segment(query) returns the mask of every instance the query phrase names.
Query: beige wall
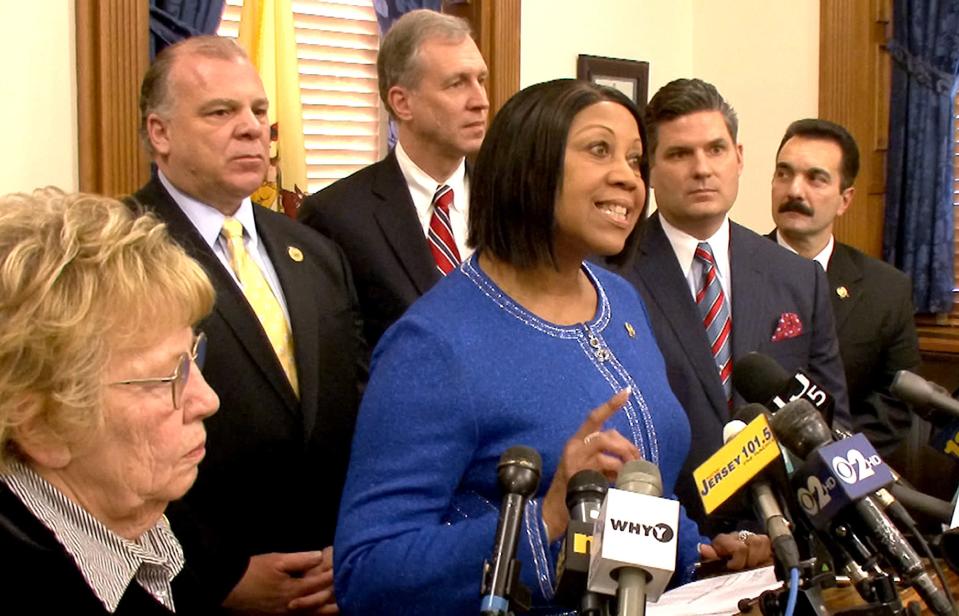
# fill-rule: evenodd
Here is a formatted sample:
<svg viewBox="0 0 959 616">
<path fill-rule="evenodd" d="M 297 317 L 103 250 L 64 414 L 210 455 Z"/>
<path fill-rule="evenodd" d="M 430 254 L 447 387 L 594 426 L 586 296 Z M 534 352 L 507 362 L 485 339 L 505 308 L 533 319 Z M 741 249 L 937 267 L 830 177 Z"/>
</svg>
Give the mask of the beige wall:
<svg viewBox="0 0 959 616">
<path fill-rule="evenodd" d="M 3 74 L 0 80 L 0 117 L 4 118 L 4 146 L 0 151 L 0 194 L 30 190 L 39 186 L 54 185 L 67 190 L 76 190 L 78 185 L 74 16 L 74 0 L 45 0 L 36 2 L 0 2 L 0 23 L 7 24 L 4 35 L 0 40 L 0 55 L 3 59 Z"/>
<path fill-rule="evenodd" d="M 553 78 L 575 76 L 576 58 L 579 53 L 650 61 L 650 96 L 665 83 L 675 78 L 696 76 L 712 82 L 737 110 L 740 118 L 740 141 L 744 146 L 745 165 L 738 198 L 730 216 L 756 231 L 765 232 L 773 227 L 769 207 L 769 186 L 776 147 L 790 120 L 818 115 L 818 74 L 819 0 L 798 0 L 786 4 L 764 0 L 594 0 L 588 4 L 573 0 L 522 0 L 521 86 Z"/>
</svg>

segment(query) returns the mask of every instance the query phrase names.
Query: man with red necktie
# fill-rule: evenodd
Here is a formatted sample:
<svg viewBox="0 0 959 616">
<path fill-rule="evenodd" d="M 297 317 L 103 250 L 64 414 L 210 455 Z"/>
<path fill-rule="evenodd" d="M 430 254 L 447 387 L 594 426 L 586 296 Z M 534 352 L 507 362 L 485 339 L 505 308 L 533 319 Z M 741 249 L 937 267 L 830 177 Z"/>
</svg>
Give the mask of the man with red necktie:
<svg viewBox="0 0 959 616">
<path fill-rule="evenodd" d="M 745 401 L 732 386 L 730 377 L 738 358 L 754 350 L 772 357 L 790 374 L 802 368 L 836 400 L 834 420 L 850 426 L 846 388 L 828 295 L 828 282 L 820 267 L 777 246 L 761 236 L 729 220 L 728 213 L 737 197 L 743 150 L 736 140 L 737 122 L 735 112 L 712 85 L 697 79 L 678 79 L 661 88 L 645 108 L 650 164 L 650 184 L 659 207 L 649 220 L 635 259 L 620 272 L 638 288 L 647 306 L 650 321 L 666 363 L 671 388 L 688 414 L 692 432 L 692 445 L 675 491 L 704 534 L 713 535 L 739 528 L 739 511 L 725 517 L 705 516 L 691 472 L 722 446 L 723 427 Z"/>
<path fill-rule="evenodd" d="M 469 24 L 458 18 L 426 10 L 415 10 L 397 20 L 382 41 L 377 61 L 380 96 L 398 130 L 397 146 L 385 158 L 305 199 L 298 219 L 336 241 L 347 255 L 359 296 L 366 338 L 372 349 L 383 333 L 410 305 L 472 252 L 466 244 L 469 185 L 465 157 L 478 151 L 486 131 L 488 101 L 485 86 L 487 67 L 471 37 Z"/>
</svg>

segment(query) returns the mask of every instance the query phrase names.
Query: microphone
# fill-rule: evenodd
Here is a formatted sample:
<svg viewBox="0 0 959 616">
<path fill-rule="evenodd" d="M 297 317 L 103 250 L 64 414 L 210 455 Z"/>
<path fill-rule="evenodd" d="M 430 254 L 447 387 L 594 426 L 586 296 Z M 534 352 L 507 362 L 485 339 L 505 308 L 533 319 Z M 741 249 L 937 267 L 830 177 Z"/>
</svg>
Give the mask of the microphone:
<svg viewBox="0 0 959 616">
<path fill-rule="evenodd" d="M 890 388 L 893 394 L 905 402 L 913 405 L 916 413 L 934 423 L 941 423 L 944 416 L 950 419 L 959 419 L 959 401 L 951 397 L 944 388 L 906 370 L 900 370 L 895 375 Z"/>
<path fill-rule="evenodd" d="M 497 525 L 492 560 L 484 562 L 480 610 L 483 615 L 508 614 L 511 599 L 521 599 L 513 594 L 520 590 L 518 580 L 520 564 L 515 558 L 516 547 L 526 503 L 529 497 L 536 492 L 540 478 L 542 464 L 540 455 L 534 449 L 523 446 L 513 446 L 503 453 L 497 467 L 499 484 L 504 496 Z"/>
<path fill-rule="evenodd" d="M 798 473 L 797 499 L 816 527 L 827 527 L 837 512 L 851 501 L 858 521 L 886 559 L 895 569 L 903 581 L 913 586 L 931 610 L 941 616 L 954 614 L 950 602 L 925 571 L 919 556 L 881 509 L 871 494 L 878 488 L 893 482 L 891 473 L 862 434 L 834 442 L 831 430 L 817 411 L 807 400 L 799 399 L 785 405 L 771 419 L 773 430 L 783 444 L 807 462 L 803 473 Z"/>
<path fill-rule="evenodd" d="M 644 459 L 625 463 L 618 477 L 616 487 L 609 489 L 597 520 L 589 568 L 588 589 L 593 592 L 618 596 L 619 616 L 643 616 L 647 599 L 656 601 L 664 590 L 675 567 L 679 513 L 679 502 L 658 497 L 662 494 L 662 482 L 658 467 Z"/>
<path fill-rule="evenodd" d="M 747 402 L 762 404 L 774 412 L 793 400 L 804 399 L 810 402 L 825 418 L 831 425 L 835 401 L 832 396 L 818 386 L 806 372 L 799 370 L 792 376 L 773 358 L 758 352 L 750 352 L 736 362 L 732 377 L 734 387 Z"/>
<path fill-rule="evenodd" d="M 931 444 L 936 450 L 959 459 L 959 401 L 951 397 L 944 388 L 913 373 L 905 370 L 901 370 L 896 373 L 890 388 L 891 392 L 901 400 L 909 404 L 915 413 L 938 428 L 931 437 Z"/>
<path fill-rule="evenodd" d="M 732 435 L 737 422 L 732 422 L 724 428 L 724 436 L 732 436 L 723 446 L 693 471 L 694 482 L 699 488 L 699 494 L 706 513 L 711 514 L 740 494 L 740 490 L 758 475 L 781 458 L 780 450 L 770 427 L 769 422 L 761 405 L 755 405 L 762 410 L 741 430 Z"/>
<path fill-rule="evenodd" d="M 580 616 L 598 616 L 604 612 L 605 600 L 602 596 L 587 591 L 590 549 L 593 536 L 595 520 L 598 518 L 604 497 L 609 487 L 608 482 L 603 474 L 597 471 L 588 469 L 577 472 L 568 483 L 566 501 L 570 518 L 565 538 L 557 564 L 557 583 L 554 599 L 557 604 L 578 610 Z"/>
<path fill-rule="evenodd" d="M 770 539 L 775 557 L 787 573 L 794 568 L 798 569 L 800 558 L 798 545 L 791 531 L 790 525 L 769 482 L 760 476 L 749 483 L 754 509 L 764 525 L 767 535 Z M 765 415 L 765 408 L 758 404 L 749 404 L 741 409 L 734 420 L 726 424 L 723 431 L 724 442 L 727 444 L 747 428 L 747 424 L 739 418 L 753 416 L 757 418 Z"/>
</svg>

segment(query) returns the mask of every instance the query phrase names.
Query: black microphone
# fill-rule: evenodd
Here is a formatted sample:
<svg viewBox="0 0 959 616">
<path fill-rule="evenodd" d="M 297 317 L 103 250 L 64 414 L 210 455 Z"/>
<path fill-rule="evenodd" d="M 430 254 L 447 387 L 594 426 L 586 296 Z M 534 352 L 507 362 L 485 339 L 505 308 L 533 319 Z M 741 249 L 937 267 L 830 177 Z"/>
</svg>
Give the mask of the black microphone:
<svg viewBox="0 0 959 616">
<path fill-rule="evenodd" d="M 930 443 L 936 450 L 959 459 L 959 401 L 950 396 L 946 389 L 911 372 L 901 369 L 896 374 L 890 387 L 891 392 L 901 400 L 909 404 L 913 412 L 932 424 L 937 428 L 931 436 Z"/>
<path fill-rule="evenodd" d="M 567 488 L 566 502 L 570 518 L 566 535 L 557 564 L 557 583 L 554 599 L 557 604 L 578 610 L 580 616 L 597 616 L 603 613 L 607 599 L 600 594 L 587 591 L 590 550 L 594 529 L 594 523 L 599 514 L 609 483 L 603 474 L 594 470 L 587 469 L 576 472 L 569 481 Z"/>
<path fill-rule="evenodd" d="M 748 402 L 761 404 L 774 412 L 793 400 L 804 399 L 809 401 L 825 418 L 831 425 L 835 403 L 833 397 L 815 383 L 807 373 L 801 370 L 791 375 L 773 358 L 758 352 L 751 352 L 736 361 L 732 376 L 734 388 Z"/>
<path fill-rule="evenodd" d="M 514 557 L 527 499 L 536 492 L 540 479 L 542 463 L 540 455 L 534 449 L 523 446 L 515 446 L 508 449 L 501 457 L 497 467 L 499 484 L 504 496 L 500 511 L 491 561 L 484 561 L 480 614 L 487 615 L 506 614 L 510 612 L 510 599 L 517 600 L 514 594 L 518 589 L 520 563 Z"/>
<path fill-rule="evenodd" d="M 820 450 L 825 450 L 834 443 L 847 449 L 831 458 L 830 462 L 819 466 L 817 470 L 828 474 L 824 482 L 815 474 L 809 475 L 808 487 L 817 486 L 814 490 L 799 489 L 800 499 L 807 498 L 812 507 L 802 506 L 815 518 L 815 513 L 822 513 L 827 505 L 838 508 L 845 502 L 852 500 L 857 519 L 869 538 L 874 542 L 884 557 L 895 569 L 903 581 L 913 586 L 929 608 L 936 614 L 942 616 L 955 615 L 950 602 L 926 572 L 919 556 L 885 514 L 871 493 L 876 487 L 869 482 L 880 471 L 881 459 L 875 460 L 853 447 L 865 448 L 869 444 L 864 437 L 856 444 L 852 438 L 835 442 L 829 427 L 814 407 L 803 398 L 784 405 L 771 419 L 773 430 L 780 442 L 800 457 L 812 463 Z"/>
<path fill-rule="evenodd" d="M 890 388 L 891 392 L 897 397 L 913 406 L 916 413 L 933 423 L 942 424 L 944 418 L 959 419 L 959 400 L 952 398 L 944 388 L 906 370 L 900 370 L 895 375 Z"/>
<path fill-rule="evenodd" d="M 798 546 L 770 482 L 761 474 L 748 483 L 755 512 L 764 526 L 772 545 L 775 557 L 780 563 L 787 575 L 790 569 L 799 568 L 800 555 Z M 757 417 L 766 413 L 766 409 L 762 405 L 753 403 L 743 407 L 738 411 L 734 420 L 726 424 L 723 432 L 724 442 L 728 442 L 744 429 L 746 425 Z"/>
<path fill-rule="evenodd" d="M 909 510 L 923 514 L 943 524 L 950 525 L 953 517 L 953 505 L 949 502 L 915 490 L 899 483 L 895 483 L 890 486 L 889 490 L 898 501 Z"/>
</svg>

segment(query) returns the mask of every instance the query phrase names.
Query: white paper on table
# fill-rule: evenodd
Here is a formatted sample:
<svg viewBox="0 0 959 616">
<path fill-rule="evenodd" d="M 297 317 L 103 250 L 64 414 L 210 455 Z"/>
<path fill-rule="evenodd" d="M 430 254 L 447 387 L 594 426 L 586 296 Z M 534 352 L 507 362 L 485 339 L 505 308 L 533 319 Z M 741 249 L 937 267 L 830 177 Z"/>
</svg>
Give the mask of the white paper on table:
<svg viewBox="0 0 959 616">
<path fill-rule="evenodd" d="M 741 599 L 758 597 L 763 591 L 782 587 L 782 582 L 776 579 L 773 566 L 708 578 L 687 584 L 664 593 L 656 603 L 648 603 L 646 609 L 647 616 L 727 616 L 739 613 L 738 603 Z"/>
</svg>

